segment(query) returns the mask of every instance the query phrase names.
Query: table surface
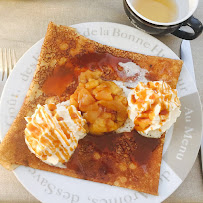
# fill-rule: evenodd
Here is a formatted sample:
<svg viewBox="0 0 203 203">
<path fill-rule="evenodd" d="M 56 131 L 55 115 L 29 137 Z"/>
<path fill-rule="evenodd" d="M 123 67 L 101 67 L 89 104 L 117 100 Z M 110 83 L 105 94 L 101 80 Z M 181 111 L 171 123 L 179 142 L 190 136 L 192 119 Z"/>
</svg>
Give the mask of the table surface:
<svg viewBox="0 0 203 203">
<path fill-rule="evenodd" d="M 44 1 L 36 0 L 8 0 L 0 0 L 0 48 L 11 48 L 15 49 L 18 60 L 23 54 L 27 50 L 40 39 L 45 35 L 47 26 L 50 21 L 64 25 L 70 25 L 85 22 L 113 22 L 132 26 L 124 12 L 122 0 L 93 0 L 43 0 Z M 181 185 L 164 203 L 175 202 L 203 202 L 203 179 L 201 165 L 200 153 L 199 153 L 192 169 L 187 177 Z M 16 178 L 13 173 L 0 166 L 0 202 L 34 202 L 40 202 L 24 189 L 24 188 Z M 202 69 L 203 59 L 203 34 L 198 39 L 191 41 L 191 45 L 192 49 L 197 85 L 200 94 L 201 102 L 203 99 L 203 73 Z M 181 39 L 176 38 L 172 35 L 156 36 L 156 37 L 174 51 L 179 56 Z M 194 16 L 203 21 L 203 1 L 200 1 Z"/>
</svg>

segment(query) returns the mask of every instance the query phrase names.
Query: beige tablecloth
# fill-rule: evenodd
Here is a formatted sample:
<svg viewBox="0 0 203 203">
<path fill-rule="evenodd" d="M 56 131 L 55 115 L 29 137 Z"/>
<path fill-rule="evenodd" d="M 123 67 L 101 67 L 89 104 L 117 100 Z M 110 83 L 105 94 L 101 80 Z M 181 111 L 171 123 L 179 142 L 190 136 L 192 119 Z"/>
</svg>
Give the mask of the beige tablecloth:
<svg viewBox="0 0 203 203">
<path fill-rule="evenodd" d="M 131 26 L 129 21 L 124 12 L 122 0 L 41 0 L 5 0 L 0 2 L 0 47 L 14 48 L 16 52 L 17 58 L 20 58 L 24 52 L 45 35 L 47 26 L 50 21 L 52 21 L 58 24 L 68 25 L 80 23 L 84 22 L 97 21 L 115 22 Z M 201 172 L 201 167 L 200 154 L 199 154 L 191 171 L 188 176 L 182 184 L 165 202 L 203 202 L 203 180 Z M 38 200 L 29 193 L 24 188 L 18 181 L 12 172 L 6 170 L 0 166 L 0 202 L 38 202 Z M 203 39 L 203 35 L 191 42 L 194 60 L 197 85 L 202 102 L 203 96 Z M 158 37 L 161 41 L 171 48 L 179 56 L 179 52 L 181 40 L 171 35 Z M 194 15 L 203 21 L 203 1 L 200 1 L 199 6 Z"/>
</svg>

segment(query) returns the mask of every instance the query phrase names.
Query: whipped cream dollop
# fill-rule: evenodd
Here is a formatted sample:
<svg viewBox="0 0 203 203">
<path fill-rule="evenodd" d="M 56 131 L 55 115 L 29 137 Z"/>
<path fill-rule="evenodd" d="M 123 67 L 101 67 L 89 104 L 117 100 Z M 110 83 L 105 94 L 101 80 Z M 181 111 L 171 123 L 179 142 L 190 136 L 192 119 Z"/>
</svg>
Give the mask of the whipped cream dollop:
<svg viewBox="0 0 203 203">
<path fill-rule="evenodd" d="M 123 93 L 124 91 L 126 98 L 131 92 L 133 87 L 134 88 L 135 88 L 139 82 L 148 82 L 148 78 L 147 80 L 146 75 L 148 72 L 147 70 L 142 68 L 135 63 L 131 62 L 124 63 L 120 62 L 119 61 L 119 66 L 121 66 L 122 67 L 125 74 L 128 79 L 127 78 L 127 82 L 120 81 L 114 80 L 113 81 L 116 85 L 123 89 Z M 130 132 L 133 130 L 134 126 L 134 122 L 129 118 L 127 118 L 123 126 L 122 126 L 115 131 L 117 133 Z"/>
<path fill-rule="evenodd" d="M 71 106 L 69 101 L 63 102 L 56 105 L 52 104 L 38 105 L 36 110 L 34 114 L 30 117 L 25 118 L 27 122 L 25 133 L 25 141 L 30 151 L 36 155 L 40 159 L 47 164 L 52 165 L 58 167 L 65 168 L 64 163 L 68 161 L 76 148 L 79 140 L 85 137 L 87 133 L 85 128 L 86 122 L 81 116 L 81 112 L 76 109 L 72 104 Z"/>
<path fill-rule="evenodd" d="M 162 81 L 157 81 L 155 82 L 146 82 L 148 83 L 139 82 L 136 88 L 132 89 L 128 97 L 128 103 L 129 107 L 128 111 L 129 117 L 134 123 L 134 128 L 142 135 L 146 137 L 158 138 L 175 123 L 177 118 L 179 117 L 181 112 L 180 109 L 180 102 L 177 96 L 177 90 L 173 89 L 166 83 Z"/>
<path fill-rule="evenodd" d="M 145 82 L 149 81 L 146 79 L 146 73 L 148 73 L 148 71 L 147 70 L 142 68 L 135 63 L 131 62 L 127 62 L 125 63 L 119 62 L 118 65 L 122 67 L 125 73 L 126 77 L 130 79 L 130 81 L 133 81 L 134 83 L 134 84 L 139 82 L 140 81 Z M 136 80 L 133 79 L 136 78 Z"/>
<path fill-rule="evenodd" d="M 148 82 L 148 78 L 147 80 L 146 76 L 148 72 L 147 70 L 142 68 L 135 63 L 131 62 L 124 63 L 120 62 L 117 64 L 122 67 L 125 74 L 127 78 L 126 82 L 123 82 L 114 80 L 114 82 L 119 86 L 123 86 L 120 88 L 123 88 L 126 93 L 127 90 L 127 94 L 129 89 L 129 88 L 133 88 L 136 87 L 139 82 Z"/>
</svg>

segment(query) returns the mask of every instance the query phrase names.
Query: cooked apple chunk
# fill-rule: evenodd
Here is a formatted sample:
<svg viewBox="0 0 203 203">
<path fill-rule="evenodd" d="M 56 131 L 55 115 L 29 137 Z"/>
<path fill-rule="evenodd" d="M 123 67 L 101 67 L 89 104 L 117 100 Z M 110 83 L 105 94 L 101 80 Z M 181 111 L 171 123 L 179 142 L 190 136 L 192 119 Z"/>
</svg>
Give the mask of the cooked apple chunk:
<svg viewBox="0 0 203 203">
<path fill-rule="evenodd" d="M 115 84 L 114 82 L 110 81 L 105 81 L 101 79 L 101 71 L 96 71 L 94 72 L 89 70 L 80 74 L 79 80 L 79 84 L 76 90 L 73 95 L 71 95 L 70 99 L 70 103 L 80 110 L 83 114 L 83 116 L 87 121 L 90 133 L 93 134 L 99 135 L 106 132 L 110 132 L 115 130 L 122 126 L 128 117 L 127 112 L 127 100 L 122 89 Z"/>
</svg>

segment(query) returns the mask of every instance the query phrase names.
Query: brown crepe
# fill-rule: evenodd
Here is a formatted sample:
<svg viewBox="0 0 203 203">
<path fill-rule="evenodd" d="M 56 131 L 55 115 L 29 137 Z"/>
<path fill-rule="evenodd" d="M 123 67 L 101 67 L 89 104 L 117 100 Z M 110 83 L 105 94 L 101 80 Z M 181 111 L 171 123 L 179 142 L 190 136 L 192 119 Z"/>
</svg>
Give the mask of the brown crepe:
<svg viewBox="0 0 203 203">
<path fill-rule="evenodd" d="M 168 83 L 172 88 L 176 87 L 183 61 L 153 56 L 148 56 L 136 53 L 120 50 L 109 46 L 103 45 L 79 35 L 75 29 L 64 26 L 58 26 L 51 22 L 49 25 L 41 51 L 36 71 L 28 92 L 23 104 L 15 120 L 6 135 L 0 147 L 0 163 L 8 169 L 12 170 L 18 165 L 24 165 L 73 177 L 127 188 L 156 195 L 158 194 L 159 177 L 164 139 L 164 134 L 160 139 L 144 138 L 135 131 L 128 133 L 118 134 L 110 133 L 100 136 L 88 135 L 83 139 L 79 141 L 78 147 L 67 164 L 67 168 L 63 169 L 47 165 L 30 152 L 24 140 L 24 131 L 26 123 L 24 117 L 32 115 L 37 105 L 53 102 L 57 103 L 69 99 L 69 96 L 76 90 L 78 76 L 81 71 L 100 69 L 103 73 L 102 77 L 107 80 L 121 80 L 125 81 L 129 79 L 117 65 L 119 61 L 127 62 L 131 61 L 143 68 L 148 70 L 147 78 L 150 80 L 162 80 Z M 102 63 L 100 59 L 104 59 Z M 136 76 L 132 79 L 136 80 Z"/>
</svg>

